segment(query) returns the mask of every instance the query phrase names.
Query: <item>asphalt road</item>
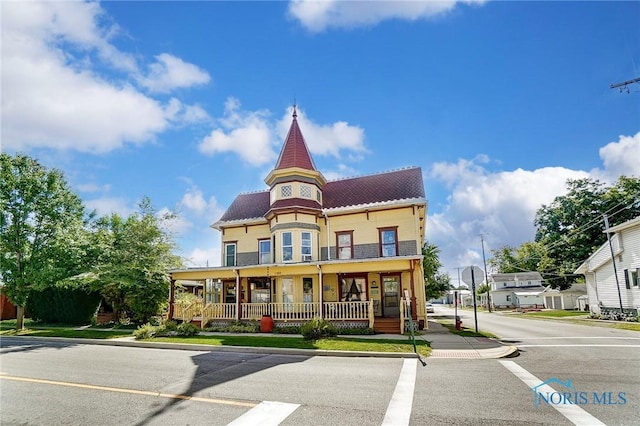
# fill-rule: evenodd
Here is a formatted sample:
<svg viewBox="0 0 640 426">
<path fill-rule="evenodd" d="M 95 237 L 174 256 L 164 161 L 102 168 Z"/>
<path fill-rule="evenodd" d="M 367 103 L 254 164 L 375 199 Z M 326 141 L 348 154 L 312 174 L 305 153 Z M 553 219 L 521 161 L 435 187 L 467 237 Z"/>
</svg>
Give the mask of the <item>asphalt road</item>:
<svg viewBox="0 0 640 426">
<path fill-rule="evenodd" d="M 579 407 L 582 424 L 639 425 L 640 381 L 638 377 L 639 351 L 633 348 L 584 348 L 540 347 L 525 348 L 519 357 L 506 360 L 474 360 L 428 359 L 426 368 L 411 359 L 315 357 L 170 350 L 50 343 L 2 337 L 0 352 L 0 424 L 5 425 L 84 425 L 88 424 L 155 425 L 379 425 L 568 425 L 573 423 L 553 405 L 534 405 L 534 392 L 513 371 L 521 368 L 543 381 L 553 377 L 572 380 L 574 388 L 584 393 L 625 392 L 626 404 L 585 404 Z"/>
</svg>

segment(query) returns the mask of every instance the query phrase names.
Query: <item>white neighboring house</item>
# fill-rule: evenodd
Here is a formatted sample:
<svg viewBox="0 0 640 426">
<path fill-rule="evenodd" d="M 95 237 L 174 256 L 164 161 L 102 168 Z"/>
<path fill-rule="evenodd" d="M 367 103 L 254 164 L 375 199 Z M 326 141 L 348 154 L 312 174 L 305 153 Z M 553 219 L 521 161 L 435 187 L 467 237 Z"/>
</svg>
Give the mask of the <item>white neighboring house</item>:
<svg viewBox="0 0 640 426">
<path fill-rule="evenodd" d="M 494 308 L 544 308 L 544 298 L 543 294 L 545 290 L 542 277 L 539 272 L 520 272 L 518 273 L 511 273 L 491 274 L 489 277 L 491 301 Z"/>
<path fill-rule="evenodd" d="M 620 305 L 625 310 L 636 311 L 640 310 L 640 216 L 631 220 L 610 228 L 611 240 L 615 262 L 615 269 L 617 273 L 617 282 L 614 272 L 611 249 L 607 241 L 600 247 L 574 272 L 585 276 L 588 298 L 589 309 L 592 314 L 601 314 L 603 309 L 616 311 L 620 311 Z"/>
<path fill-rule="evenodd" d="M 587 293 L 586 285 L 574 283 L 570 288 L 563 290 L 554 289 L 547 287 L 544 292 L 544 305 L 546 309 L 571 310 L 569 309 L 585 310 L 585 303 L 580 304 L 580 301 L 583 300 Z"/>
</svg>

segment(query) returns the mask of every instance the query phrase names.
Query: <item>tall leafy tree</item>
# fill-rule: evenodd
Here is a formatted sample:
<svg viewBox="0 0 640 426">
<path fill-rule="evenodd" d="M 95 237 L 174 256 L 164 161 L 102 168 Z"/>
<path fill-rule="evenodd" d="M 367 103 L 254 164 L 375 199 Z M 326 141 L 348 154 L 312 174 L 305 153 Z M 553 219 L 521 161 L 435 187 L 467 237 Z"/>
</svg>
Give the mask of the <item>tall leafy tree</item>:
<svg viewBox="0 0 640 426">
<path fill-rule="evenodd" d="M 84 208 L 78 196 L 71 191 L 62 173 L 58 170 L 45 168 L 34 159 L 24 155 L 12 156 L 3 152 L 0 156 L 0 272 L 5 291 L 9 298 L 17 307 L 16 329 L 23 329 L 24 309 L 31 289 L 49 285 L 78 273 L 82 263 L 79 259 L 82 245 Z"/>
<path fill-rule="evenodd" d="M 159 313 L 167 302 L 170 284 L 167 270 L 181 265 L 180 258 L 172 253 L 175 245 L 170 234 L 164 226 L 165 222 L 171 219 L 172 215 L 158 215 L 152 207 L 150 199 L 146 197 L 139 203 L 139 210 L 125 219 L 116 214 L 97 220 L 94 237 L 104 248 L 98 274 L 98 281 L 102 294 L 118 315 L 129 314 L 135 322 L 143 323 Z"/>
<path fill-rule="evenodd" d="M 440 297 L 440 296 L 450 289 L 450 277 L 446 274 L 440 273 L 439 270 L 442 265 L 439 259 L 439 248 L 434 244 L 425 242 L 422 248 L 423 262 L 423 266 L 425 285 L 426 296 L 427 300 Z"/>
<path fill-rule="evenodd" d="M 640 216 L 640 178 L 622 177 L 613 186 L 607 187 L 597 180 L 589 178 L 568 181 L 568 191 L 566 195 L 557 197 L 548 205 L 543 205 L 536 214 L 535 221 L 536 230 L 535 241 L 544 246 L 548 260 L 545 268 L 550 274 L 544 278 L 554 287 L 567 288 L 576 278 L 572 273 L 591 253 L 606 241 L 606 235 L 603 231 L 603 215 L 609 215 L 612 226 Z"/>
<path fill-rule="evenodd" d="M 498 249 L 491 251 L 492 256 L 489 260 L 489 265 L 495 270 L 500 273 L 514 273 L 526 271 L 543 271 L 547 269 L 550 261 L 547 255 L 545 247 L 543 244 L 536 242 L 525 242 L 519 247 L 504 246 Z"/>
</svg>

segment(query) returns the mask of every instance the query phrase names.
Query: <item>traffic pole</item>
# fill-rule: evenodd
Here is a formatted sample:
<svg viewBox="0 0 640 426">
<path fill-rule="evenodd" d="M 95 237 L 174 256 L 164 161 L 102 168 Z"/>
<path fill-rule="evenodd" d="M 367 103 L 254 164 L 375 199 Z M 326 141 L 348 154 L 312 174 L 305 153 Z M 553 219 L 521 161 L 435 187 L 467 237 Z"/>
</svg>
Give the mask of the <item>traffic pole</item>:
<svg viewBox="0 0 640 426">
<path fill-rule="evenodd" d="M 474 267 L 471 267 L 472 292 L 473 294 L 474 313 L 475 327 L 475 331 L 477 335 L 478 333 L 478 325 L 477 312 L 476 291 Z"/>
</svg>

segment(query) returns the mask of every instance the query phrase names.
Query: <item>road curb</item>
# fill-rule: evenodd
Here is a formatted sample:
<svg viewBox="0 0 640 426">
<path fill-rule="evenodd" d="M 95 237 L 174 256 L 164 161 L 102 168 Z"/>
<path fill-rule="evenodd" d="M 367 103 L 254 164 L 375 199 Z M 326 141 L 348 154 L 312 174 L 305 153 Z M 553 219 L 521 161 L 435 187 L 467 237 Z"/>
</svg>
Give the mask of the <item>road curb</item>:
<svg viewBox="0 0 640 426">
<path fill-rule="evenodd" d="M 111 339 L 87 339 L 51 337 L 17 336 L 8 336 L 1 339 L 17 339 L 38 342 L 44 341 L 71 344 L 86 344 L 110 346 L 181 350 L 200 351 L 235 352 L 262 354 L 274 354 L 308 356 L 362 357 L 397 358 L 419 358 L 418 354 L 411 352 L 379 352 L 357 351 L 338 351 L 314 349 L 281 348 L 267 347 L 227 346 L 216 346 L 197 344 L 138 341 L 130 337 Z M 503 346 L 495 348 L 464 350 L 448 349 L 433 349 L 429 358 L 438 359 L 497 359 L 517 356 L 519 352 L 515 345 Z"/>
<path fill-rule="evenodd" d="M 361 357 L 407 358 L 419 358 L 417 354 L 412 352 L 379 352 L 357 351 L 337 351 L 314 349 L 281 348 L 267 347 L 225 346 L 217 346 L 197 344 L 157 342 L 149 342 L 137 341 L 132 338 L 104 339 L 87 339 L 52 337 L 14 336 L 2 337 L 2 340 L 15 339 L 25 340 L 33 342 L 50 342 L 72 344 L 86 344 L 110 346 L 164 349 L 198 351 L 235 352 L 262 354 L 275 354 L 309 356 Z"/>
</svg>

